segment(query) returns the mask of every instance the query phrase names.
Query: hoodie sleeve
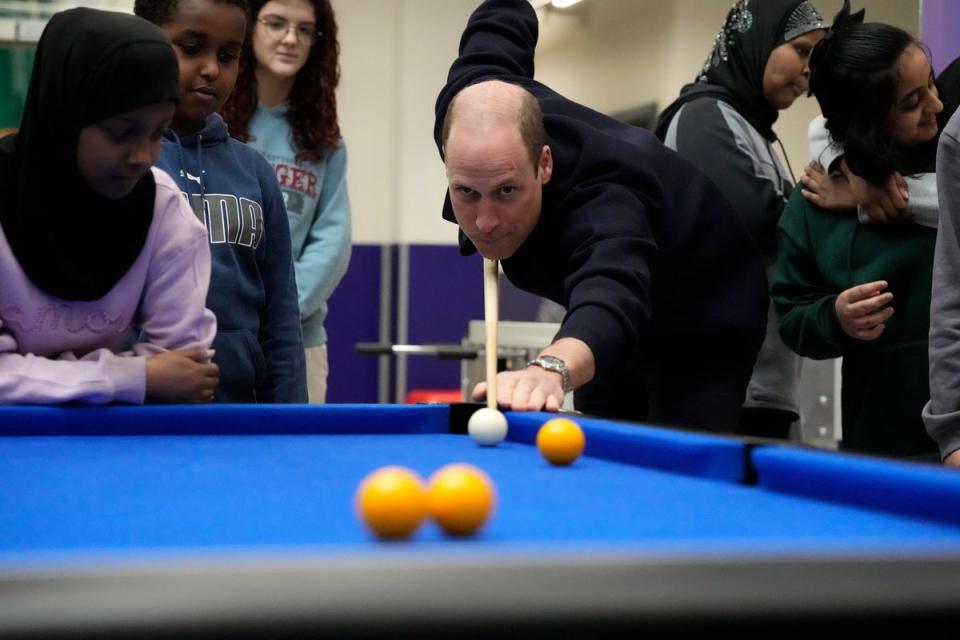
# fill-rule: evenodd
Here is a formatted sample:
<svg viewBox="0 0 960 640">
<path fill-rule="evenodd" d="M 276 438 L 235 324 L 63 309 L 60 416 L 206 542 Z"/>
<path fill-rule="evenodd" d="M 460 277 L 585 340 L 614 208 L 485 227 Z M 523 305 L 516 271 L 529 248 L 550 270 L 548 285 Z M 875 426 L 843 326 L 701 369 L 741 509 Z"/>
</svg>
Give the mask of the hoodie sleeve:
<svg viewBox="0 0 960 640">
<path fill-rule="evenodd" d="M 656 259 L 657 247 L 645 212 L 644 203 L 626 188 L 612 184 L 602 184 L 577 190 L 572 196 L 583 199 L 568 216 L 569 224 L 563 225 L 559 253 L 566 257 L 565 295 L 568 301 L 567 312 L 556 338 L 570 337 L 579 339 L 587 344 L 594 355 L 598 377 L 609 373 L 621 359 L 647 337 L 652 313 L 650 264 Z M 627 255 L 642 257 L 636 260 L 623 260 Z"/>
<path fill-rule="evenodd" d="M 347 270 L 351 252 L 351 213 L 346 180 L 347 154 L 345 146 L 341 140 L 340 146 L 329 155 L 313 222 L 300 255 L 295 258 L 295 270 L 299 299 L 300 313 L 303 318 L 310 318 L 329 298 Z"/>
<path fill-rule="evenodd" d="M 771 284 L 771 295 L 778 319 L 780 334 L 785 344 L 799 355 L 815 359 L 839 358 L 852 340 L 843 332 L 835 313 L 836 294 L 827 286 L 816 263 L 806 216 L 807 203 L 798 189 L 794 191 L 782 215 L 779 227 L 780 234 L 776 264 Z"/>
<path fill-rule="evenodd" d="M 205 305 L 211 274 L 211 259 L 206 230 L 190 209 L 174 183 L 165 173 L 156 170 L 158 196 L 155 220 L 162 222 L 157 239 L 138 313 L 142 339 L 132 349 L 138 355 L 154 355 L 161 352 L 193 348 L 209 348 L 216 334 L 216 320 L 214 315 Z"/>
<path fill-rule="evenodd" d="M 262 188 L 264 207 L 264 229 L 263 240 L 257 249 L 256 258 L 262 275 L 265 296 L 258 339 L 264 354 L 266 371 L 263 379 L 256 389 L 257 402 L 266 403 L 307 403 L 305 360 L 301 331 L 297 289 L 291 250 L 290 230 L 282 194 L 273 170 L 266 160 L 257 154 L 257 174 Z"/>
<path fill-rule="evenodd" d="M 56 359 L 18 353 L 17 342 L 0 321 L 0 404 L 53 404 L 67 402 L 80 402 L 86 404 L 105 404 L 111 402 L 142 404 L 145 396 L 145 358 L 120 356 L 106 349 L 97 349 L 78 360 L 72 353 L 66 352 Z"/>
<path fill-rule="evenodd" d="M 938 444 L 943 458 L 960 448 L 960 332 L 960 289 L 955 285 L 960 279 L 960 185 L 960 141 L 956 137 L 960 130 L 960 117 L 954 116 L 941 136 L 937 158 L 937 175 L 941 203 L 939 227 L 934 254 L 929 342 L 930 400 L 923 411 L 923 417 L 928 433 Z"/>
<path fill-rule="evenodd" d="M 465 87 L 483 78 L 522 78 L 532 80 L 534 76 L 534 57 L 538 36 L 538 20 L 535 12 L 528 0 L 486 0 L 472 14 L 461 38 L 458 57 L 451 66 L 446 85 L 438 97 L 436 105 L 435 140 L 442 156 L 442 134 L 443 124 L 450 102 Z"/>
</svg>

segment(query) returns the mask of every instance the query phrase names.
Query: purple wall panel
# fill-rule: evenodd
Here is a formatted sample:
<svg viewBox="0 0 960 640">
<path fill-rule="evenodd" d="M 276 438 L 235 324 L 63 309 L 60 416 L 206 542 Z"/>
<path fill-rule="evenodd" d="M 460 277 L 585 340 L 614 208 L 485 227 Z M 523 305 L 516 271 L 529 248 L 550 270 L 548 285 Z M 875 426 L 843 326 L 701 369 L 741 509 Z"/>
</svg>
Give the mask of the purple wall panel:
<svg viewBox="0 0 960 640">
<path fill-rule="evenodd" d="M 325 324 L 328 334 L 328 348 L 331 374 L 328 383 L 328 402 L 335 403 L 365 402 L 376 403 L 378 398 L 378 357 L 358 354 L 355 347 L 357 342 L 376 342 L 379 338 L 380 273 L 382 248 L 378 245 L 353 245 L 350 267 L 329 301 L 329 313 Z"/>
<path fill-rule="evenodd" d="M 429 245 L 410 245 L 409 250 L 409 290 L 408 343 L 413 344 L 446 343 L 460 343 L 466 332 L 468 320 L 483 319 L 483 279 L 481 258 L 477 255 L 466 257 L 460 255 L 456 246 Z M 443 360 L 431 357 L 412 356 L 407 358 L 407 389 L 439 388 L 456 389 L 460 387 L 460 362 L 456 360 Z"/>
<path fill-rule="evenodd" d="M 950 62 L 960 56 L 960 0 L 922 0 L 921 4 L 920 27 L 920 38 L 928 47 L 932 54 L 934 70 L 938 75 Z"/>
</svg>

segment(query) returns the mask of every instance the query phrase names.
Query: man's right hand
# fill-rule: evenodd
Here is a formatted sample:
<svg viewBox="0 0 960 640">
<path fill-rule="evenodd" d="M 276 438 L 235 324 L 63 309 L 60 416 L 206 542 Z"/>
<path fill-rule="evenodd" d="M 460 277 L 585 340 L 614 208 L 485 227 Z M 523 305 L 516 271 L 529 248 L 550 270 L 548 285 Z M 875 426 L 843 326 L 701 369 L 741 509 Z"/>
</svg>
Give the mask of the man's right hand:
<svg viewBox="0 0 960 640">
<path fill-rule="evenodd" d="M 542 411 L 556 412 L 562 406 L 564 399 L 561 374 L 536 367 L 528 367 L 518 371 L 505 371 L 497 374 L 497 404 L 505 409 L 517 411 Z M 487 383 L 481 382 L 474 388 L 472 396 L 474 401 L 482 401 L 486 399 Z"/>
<path fill-rule="evenodd" d="M 165 352 L 148 358 L 146 364 L 146 398 L 148 402 L 190 403 L 212 402 L 219 377 L 219 367 L 211 361 L 213 351 L 201 348 L 194 348 L 180 351 Z"/>
</svg>

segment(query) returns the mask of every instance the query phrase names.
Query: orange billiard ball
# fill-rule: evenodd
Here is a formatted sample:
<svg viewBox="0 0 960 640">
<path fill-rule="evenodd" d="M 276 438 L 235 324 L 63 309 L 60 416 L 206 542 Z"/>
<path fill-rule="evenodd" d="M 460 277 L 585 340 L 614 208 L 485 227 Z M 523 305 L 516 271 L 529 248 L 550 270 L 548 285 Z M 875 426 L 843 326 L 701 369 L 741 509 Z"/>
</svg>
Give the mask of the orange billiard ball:
<svg viewBox="0 0 960 640">
<path fill-rule="evenodd" d="M 426 496 L 423 482 L 420 476 L 411 470 L 400 466 L 386 466 L 373 471 L 364 478 L 359 486 L 355 496 L 355 508 L 359 516 L 369 529 L 382 538 L 397 539 L 409 537 L 420 525 L 426 516 Z"/>
<path fill-rule="evenodd" d="M 585 447 L 585 436 L 580 427 L 573 421 L 566 418 L 554 418 L 544 423 L 537 433 L 536 444 L 541 454 L 551 463 L 555 465 L 569 465 L 581 455 Z"/>
<path fill-rule="evenodd" d="M 493 482 L 483 471 L 469 464 L 458 463 L 444 466 L 435 472 L 429 479 L 427 489 L 427 508 L 429 513 L 447 534 L 455 536 L 467 536 L 478 530 L 487 520 L 496 507 L 496 491 Z"/>
</svg>

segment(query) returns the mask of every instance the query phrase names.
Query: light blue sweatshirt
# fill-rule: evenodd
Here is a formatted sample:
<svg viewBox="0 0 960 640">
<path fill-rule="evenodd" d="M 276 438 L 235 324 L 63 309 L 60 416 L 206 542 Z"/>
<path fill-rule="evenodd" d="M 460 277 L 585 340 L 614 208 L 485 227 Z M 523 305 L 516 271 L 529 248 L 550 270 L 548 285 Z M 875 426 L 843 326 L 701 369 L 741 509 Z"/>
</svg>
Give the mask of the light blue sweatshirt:
<svg viewBox="0 0 960 640">
<path fill-rule="evenodd" d="M 343 141 L 323 159 L 317 162 L 296 161 L 284 104 L 269 110 L 260 104 L 250 123 L 250 145 L 259 151 L 273 167 L 282 191 L 289 221 L 304 347 L 326 344 L 327 336 L 323 324 L 327 314 L 327 301 L 347 269 L 351 252 L 351 214 L 346 181 L 347 152 Z"/>
</svg>

